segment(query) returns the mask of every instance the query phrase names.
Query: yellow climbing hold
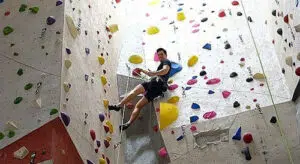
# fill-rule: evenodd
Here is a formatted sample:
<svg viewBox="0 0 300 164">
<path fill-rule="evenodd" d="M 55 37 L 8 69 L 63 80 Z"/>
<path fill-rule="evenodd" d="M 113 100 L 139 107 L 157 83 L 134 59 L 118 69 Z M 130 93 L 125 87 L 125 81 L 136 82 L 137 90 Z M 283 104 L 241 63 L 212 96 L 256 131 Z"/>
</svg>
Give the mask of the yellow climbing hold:
<svg viewBox="0 0 300 164">
<path fill-rule="evenodd" d="M 184 18 L 186 18 L 184 13 L 183 12 L 179 12 L 178 14 L 177 12 L 177 19 L 178 21 L 182 21 L 186 19 Z"/>
<path fill-rule="evenodd" d="M 99 64 L 103 65 L 105 63 L 105 59 L 101 56 L 99 56 L 98 59 Z"/>
<path fill-rule="evenodd" d="M 101 81 L 103 85 L 106 85 L 107 84 L 107 80 L 105 76 L 101 76 Z"/>
<path fill-rule="evenodd" d="M 103 99 L 103 103 L 105 108 L 107 109 L 109 104 L 109 101 L 107 99 Z"/>
<path fill-rule="evenodd" d="M 178 117 L 178 110 L 177 106 L 176 106 L 172 104 L 166 103 L 160 103 L 160 121 L 159 126 L 160 130 L 162 130 L 175 121 Z"/>
<path fill-rule="evenodd" d="M 71 67 L 72 63 L 70 60 L 65 60 L 65 67 L 68 69 Z"/>
<path fill-rule="evenodd" d="M 65 92 L 69 92 L 70 88 L 70 84 L 66 82 L 63 83 L 64 90 Z"/>
<path fill-rule="evenodd" d="M 257 74 L 254 74 L 253 78 L 256 79 L 265 79 L 265 78 L 264 74 L 260 73 L 255 73 Z"/>
<path fill-rule="evenodd" d="M 107 136 L 106 139 L 107 140 L 110 142 L 112 139 L 111 137 Z"/>
<path fill-rule="evenodd" d="M 190 58 L 188 61 L 188 66 L 191 67 L 195 65 L 198 61 L 198 57 L 195 55 L 191 57 Z"/>
<path fill-rule="evenodd" d="M 119 29 L 118 30 L 118 25 L 116 24 L 111 24 L 113 25 L 109 25 L 109 29 L 111 33 L 117 32 Z"/>
<path fill-rule="evenodd" d="M 172 84 L 173 83 L 173 79 L 169 79 L 168 82 L 168 84 Z"/>
<path fill-rule="evenodd" d="M 74 39 L 76 38 L 79 33 L 76 27 L 72 18 L 68 15 L 66 15 L 66 20 L 69 31 Z"/>
<path fill-rule="evenodd" d="M 99 164 L 106 164 L 106 162 L 104 158 L 100 158 L 99 160 Z"/>
<path fill-rule="evenodd" d="M 170 103 L 177 103 L 178 102 L 180 98 L 177 96 L 173 96 L 169 99 L 168 100 L 167 102 Z"/>
<path fill-rule="evenodd" d="M 139 64 L 143 62 L 143 58 L 141 56 L 137 55 L 131 55 L 129 58 L 129 62 L 135 64 Z"/>
<path fill-rule="evenodd" d="M 153 35 L 159 33 L 160 29 L 159 31 L 158 27 L 154 26 L 149 27 L 147 30 L 147 32 L 149 35 Z"/>
<path fill-rule="evenodd" d="M 149 6 L 155 5 L 161 2 L 159 1 L 161 0 L 153 0 L 148 3 Z"/>
<path fill-rule="evenodd" d="M 114 130 L 113 127 L 113 126 L 109 120 L 106 120 L 105 124 L 109 127 L 109 132 L 112 134 Z"/>
</svg>

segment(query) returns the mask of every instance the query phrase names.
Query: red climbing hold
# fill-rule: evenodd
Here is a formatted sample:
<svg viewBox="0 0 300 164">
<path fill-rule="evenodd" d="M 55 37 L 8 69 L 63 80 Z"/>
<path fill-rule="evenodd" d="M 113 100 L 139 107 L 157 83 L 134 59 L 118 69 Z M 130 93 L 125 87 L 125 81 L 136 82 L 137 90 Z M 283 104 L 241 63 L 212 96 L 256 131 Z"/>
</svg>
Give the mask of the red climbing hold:
<svg viewBox="0 0 300 164">
<path fill-rule="evenodd" d="M 261 82 L 260 86 L 264 86 L 263 82 L 262 84 Z"/>
<path fill-rule="evenodd" d="M 238 1 L 234 1 L 233 0 L 232 5 L 235 6 L 239 5 L 239 2 Z"/>
<path fill-rule="evenodd" d="M 192 125 L 190 128 L 191 131 L 194 132 L 197 130 L 196 126 Z"/>
<path fill-rule="evenodd" d="M 295 74 L 298 76 L 300 76 L 300 67 L 298 67 L 297 69 L 296 67 Z"/>
<path fill-rule="evenodd" d="M 192 79 L 188 81 L 187 84 L 189 85 L 193 85 L 197 83 L 197 80 L 196 79 Z"/>
<path fill-rule="evenodd" d="M 112 37 L 111 33 L 110 35 L 109 33 L 108 38 L 111 39 Z"/>
<path fill-rule="evenodd" d="M 275 40 L 273 38 L 272 43 L 275 44 Z"/>
<path fill-rule="evenodd" d="M 211 119 L 215 117 L 216 115 L 217 114 L 213 111 L 209 111 L 211 112 L 206 112 L 203 116 L 203 118 L 207 119 Z"/>
<path fill-rule="evenodd" d="M 257 99 L 253 99 L 253 102 L 257 102 Z"/>
<path fill-rule="evenodd" d="M 222 94 L 224 96 L 222 97 L 226 99 L 227 98 L 230 96 L 231 92 L 227 91 L 223 91 Z"/>
<path fill-rule="evenodd" d="M 245 58 L 241 58 L 240 61 L 243 62 L 245 61 Z"/>
<path fill-rule="evenodd" d="M 252 134 L 250 133 L 245 133 L 243 137 L 244 142 L 247 143 L 251 143 L 253 140 Z"/>
<path fill-rule="evenodd" d="M 221 12 L 220 10 L 219 17 L 225 17 L 226 15 L 225 11 L 223 9 Z"/>
<path fill-rule="evenodd" d="M 214 78 L 209 80 L 205 83 L 208 85 L 218 84 L 221 80 L 218 78 Z"/>
<path fill-rule="evenodd" d="M 7 11 L 3 14 L 6 16 L 10 15 L 10 11 Z"/>
<path fill-rule="evenodd" d="M 253 88 L 249 89 L 252 91 L 255 89 Z"/>
<path fill-rule="evenodd" d="M 219 62 L 222 64 L 225 62 L 222 60 Z"/>
<path fill-rule="evenodd" d="M 205 81 L 208 77 L 206 76 L 204 77 Z"/>
<path fill-rule="evenodd" d="M 109 131 L 109 127 L 105 125 L 103 126 L 106 133 L 110 132 Z"/>
<path fill-rule="evenodd" d="M 160 108 L 156 108 L 156 112 L 160 112 Z"/>
<path fill-rule="evenodd" d="M 96 148 L 95 151 L 95 153 L 98 153 L 98 148 Z"/>
<path fill-rule="evenodd" d="M 172 91 L 178 88 L 178 85 L 177 84 L 173 84 L 173 85 L 168 86 L 168 90 Z"/>
<path fill-rule="evenodd" d="M 116 0 L 116 3 L 120 3 L 121 0 Z"/>
<path fill-rule="evenodd" d="M 95 140 L 96 136 L 95 131 L 94 130 L 90 130 L 90 135 L 93 141 Z"/>
<path fill-rule="evenodd" d="M 139 77 L 141 73 L 141 69 L 137 68 L 136 68 L 132 71 L 132 75 L 135 76 Z"/>
<path fill-rule="evenodd" d="M 156 133 L 158 130 L 158 125 L 154 125 L 156 126 L 153 126 L 153 129 Z"/>
<path fill-rule="evenodd" d="M 289 18 L 287 14 L 284 18 L 284 22 L 288 24 L 289 22 Z"/>
<path fill-rule="evenodd" d="M 171 133 L 172 134 L 176 133 L 172 130 Z"/>
</svg>

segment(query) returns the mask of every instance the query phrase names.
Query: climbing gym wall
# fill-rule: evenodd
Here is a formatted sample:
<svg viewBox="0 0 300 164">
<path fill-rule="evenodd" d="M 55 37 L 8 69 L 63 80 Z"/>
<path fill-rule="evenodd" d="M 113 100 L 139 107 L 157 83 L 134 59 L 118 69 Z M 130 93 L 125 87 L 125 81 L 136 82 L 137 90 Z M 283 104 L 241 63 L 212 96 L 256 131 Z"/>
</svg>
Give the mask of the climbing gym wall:
<svg viewBox="0 0 300 164">
<path fill-rule="evenodd" d="M 108 162 L 114 163 L 117 155 L 114 149 L 114 145 L 118 142 L 115 137 L 119 135 L 118 124 L 119 126 L 119 117 L 118 113 L 109 113 L 107 106 L 108 103 L 117 103 L 118 99 L 118 95 L 116 81 L 116 73 L 119 50 L 119 41 L 117 21 L 114 13 L 115 7 L 115 2 L 92 0 L 84 1 L 74 0 L 72 1 L 65 1 L 65 16 L 63 50 L 62 58 L 61 87 L 61 106 L 62 118 L 67 126 L 67 129 L 84 162 L 87 163 L 98 163 L 100 159 Z"/>
<path fill-rule="evenodd" d="M 58 116 L 60 92 L 60 82 L 62 39 L 62 33 L 64 4 L 53 1 L 35 1 L 31 0 L 25 1 L 11 1 L 5 0 L 0 2 L 1 23 L 0 50 L 0 71 L 1 85 L 0 89 L 1 97 L 0 132 L 0 148 L 10 144 Z"/>
</svg>

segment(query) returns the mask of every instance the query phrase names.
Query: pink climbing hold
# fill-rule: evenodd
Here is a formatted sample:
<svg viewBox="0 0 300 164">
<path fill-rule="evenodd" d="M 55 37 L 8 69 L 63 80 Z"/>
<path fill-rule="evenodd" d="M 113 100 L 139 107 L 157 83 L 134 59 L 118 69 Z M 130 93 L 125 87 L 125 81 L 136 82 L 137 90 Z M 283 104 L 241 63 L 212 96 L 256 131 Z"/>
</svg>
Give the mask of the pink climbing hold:
<svg viewBox="0 0 300 164">
<path fill-rule="evenodd" d="M 189 23 L 192 23 L 196 20 L 190 20 Z"/>
<path fill-rule="evenodd" d="M 195 24 L 191 27 L 195 27 L 193 28 L 198 27 L 201 25 L 199 24 Z"/>
<path fill-rule="evenodd" d="M 226 15 L 225 11 L 223 10 L 219 12 L 219 17 L 225 17 Z"/>
<path fill-rule="evenodd" d="M 95 140 L 96 136 L 95 131 L 94 130 L 90 130 L 90 135 L 93 141 Z"/>
<path fill-rule="evenodd" d="M 117 2 L 115 3 L 120 3 L 121 0 L 114 0 Z"/>
<path fill-rule="evenodd" d="M 110 132 L 109 131 L 109 127 L 105 125 L 103 126 L 106 133 Z"/>
<path fill-rule="evenodd" d="M 189 85 L 193 85 L 197 83 L 197 79 L 192 79 L 188 81 L 187 84 Z"/>
<path fill-rule="evenodd" d="M 157 53 L 155 53 L 154 56 L 154 61 L 159 61 L 159 58 Z"/>
<path fill-rule="evenodd" d="M 208 85 L 211 85 L 218 84 L 221 80 L 218 78 L 214 78 L 209 80 L 205 83 Z"/>
<path fill-rule="evenodd" d="M 173 85 L 168 86 L 168 90 L 172 91 L 178 88 L 178 85 L 177 84 L 173 84 Z"/>
<path fill-rule="evenodd" d="M 191 32 L 194 33 L 200 32 L 199 31 L 199 29 L 195 29 Z"/>
<path fill-rule="evenodd" d="M 203 118 L 207 119 L 211 119 L 215 117 L 216 115 L 217 114 L 213 111 L 209 111 L 211 112 L 206 112 L 203 116 Z"/>
<path fill-rule="evenodd" d="M 160 149 L 159 152 L 159 156 L 163 158 L 167 156 L 168 153 L 167 152 L 166 148 L 164 147 Z"/>
<path fill-rule="evenodd" d="M 207 75 L 206 77 L 205 75 L 204 80 L 208 79 Z"/>
<path fill-rule="evenodd" d="M 227 91 L 223 91 L 222 94 L 224 96 L 222 97 L 226 99 L 227 98 L 230 96 L 231 92 Z"/>
<path fill-rule="evenodd" d="M 105 138 L 104 143 L 104 144 L 107 149 L 110 145 L 109 140 L 108 142 Z"/>
<path fill-rule="evenodd" d="M 233 0 L 232 5 L 235 6 L 239 5 L 239 2 L 238 1 L 234 1 Z"/>
<path fill-rule="evenodd" d="M 168 17 L 162 17 L 160 20 L 162 21 L 168 19 Z"/>
<path fill-rule="evenodd" d="M 190 128 L 191 131 L 194 132 L 197 130 L 196 126 L 192 125 Z"/>
<path fill-rule="evenodd" d="M 146 13 L 146 17 L 149 17 L 151 15 L 148 13 Z"/>
</svg>

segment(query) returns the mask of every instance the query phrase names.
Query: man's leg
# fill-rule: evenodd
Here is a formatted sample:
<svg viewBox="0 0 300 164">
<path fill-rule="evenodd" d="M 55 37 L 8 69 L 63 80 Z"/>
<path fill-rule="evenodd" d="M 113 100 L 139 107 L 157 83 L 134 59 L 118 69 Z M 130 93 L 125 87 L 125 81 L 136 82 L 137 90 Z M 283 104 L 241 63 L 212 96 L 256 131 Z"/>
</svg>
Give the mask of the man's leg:
<svg viewBox="0 0 300 164">
<path fill-rule="evenodd" d="M 125 130 L 136 120 L 139 115 L 139 114 L 141 110 L 145 105 L 149 103 L 148 99 L 144 96 L 138 101 L 138 102 L 135 107 L 135 108 L 132 113 L 129 121 L 126 123 L 122 125 L 120 125 L 120 129 Z"/>
<path fill-rule="evenodd" d="M 130 101 L 139 94 L 144 93 L 145 91 L 144 87 L 142 87 L 144 86 L 140 84 L 138 85 L 131 91 L 130 92 L 129 94 L 125 96 L 119 104 L 115 105 L 110 105 L 108 106 L 109 110 L 112 110 L 119 111 L 122 107 L 124 105 Z"/>
</svg>

